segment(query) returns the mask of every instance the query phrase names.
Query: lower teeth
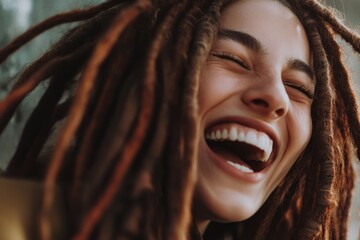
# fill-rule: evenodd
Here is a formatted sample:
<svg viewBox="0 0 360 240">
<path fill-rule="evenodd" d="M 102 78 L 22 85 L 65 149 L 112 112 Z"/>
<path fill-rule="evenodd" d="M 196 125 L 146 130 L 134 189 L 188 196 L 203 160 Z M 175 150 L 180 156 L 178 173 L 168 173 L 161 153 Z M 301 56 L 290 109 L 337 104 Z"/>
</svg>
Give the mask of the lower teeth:
<svg viewBox="0 0 360 240">
<path fill-rule="evenodd" d="M 227 161 L 228 164 L 236 168 L 236 169 L 241 171 L 242 172 L 249 173 L 253 173 L 255 172 L 251 169 L 243 165 L 238 164 L 230 161 Z"/>
</svg>

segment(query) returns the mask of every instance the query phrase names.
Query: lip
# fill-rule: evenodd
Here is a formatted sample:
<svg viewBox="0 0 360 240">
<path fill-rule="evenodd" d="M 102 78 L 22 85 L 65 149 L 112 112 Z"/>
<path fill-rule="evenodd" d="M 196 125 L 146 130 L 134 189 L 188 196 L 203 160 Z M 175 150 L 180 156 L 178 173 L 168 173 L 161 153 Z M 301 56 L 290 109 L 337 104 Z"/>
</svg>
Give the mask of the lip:
<svg viewBox="0 0 360 240">
<path fill-rule="evenodd" d="M 251 173 L 243 173 L 235 169 L 231 169 L 230 173 L 237 175 L 242 178 L 246 176 L 247 180 L 254 181 L 257 179 L 261 178 L 260 176 L 267 172 L 270 167 L 274 162 L 277 156 L 278 151 L 279 147 L 279 137 L 270 125 L 264 122 L 257 119 L 249 118 L 238 116 L 229 116 L 220 118 L 207 124 L 204 130 L 205 131 L 215 125 L 227 123 L 233 123 L 245 126 L 257 130 L 257 131 L 266 133 L 273 141 L 273 150 L 270 156 L 267 166 L 259 172 Z M 217 164 L 223 163 L 218 166 L 227 171 L 230 170 L 228 167 L 233 168 L 215 153 L 212 151 L 205 141 L 206 146 L 210 156 Z M 253 175 L 253 177 L 249 176 Z M 226 167 L 226 169 L 223 168 Z"/>
</svg>

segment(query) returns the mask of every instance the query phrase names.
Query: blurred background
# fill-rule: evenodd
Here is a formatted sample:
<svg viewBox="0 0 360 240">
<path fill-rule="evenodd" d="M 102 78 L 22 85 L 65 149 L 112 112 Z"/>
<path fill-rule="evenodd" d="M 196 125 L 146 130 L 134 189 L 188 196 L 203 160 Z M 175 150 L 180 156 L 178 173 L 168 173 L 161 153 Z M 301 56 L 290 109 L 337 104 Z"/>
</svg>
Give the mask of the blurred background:
<svg viewBox="0 0 360 240">
<path fill-rule="evenodd" d="M 17 35 L 23 32 L 31 26 L 43 20 L 48 17 L 60 12 L 80 7 L 85 7 L 102 1 L 100 0 L 86 0 L 66 1 L 44 0 L 0 0 L 0 48 L 2 47 Z M 4 97 L 11 86 L 10 82 L 15 78 L 20 70 L 35 58 L 39 56 L 46 51 L 47 47 L 54 43 L 58 37 L 68 29 L 68 27 L 59 27 L 42 35 L 21 49 L 0 66 L 0 100 Z M 26 98 L 16 115 L 11 121 L 10 125 L 0 138 L 0 146 L 6 146 L 0 150 L 0 171 L 5 169 L 12 154 L 15 149 L 23 123 L 29 113 L 26 109 L 35 104 L 35 100 L 31 96 Z M 328 4 L 338 9 L 339 13 L 343 16 L 347 25 L 360 31 L 360 0 L 326 0 Z M 360 178 L 358 177 L 356 183 L 356 188 L 354 194 L 354 199 L 350 216 L 350 223 L 349 240 L 360 240 Z M 360 94 L 360 56 L 353 54 L 349 48 L 345 44 L 344 48 L 345 54 L 345 58 L 349 65 L 355 82 L 355 90 Z M 357 160 L 353 162 L 359 176 L 360 174 L 360 165 Z M 41 86 L 36 92 L 42 92 Z"/>
</svg>

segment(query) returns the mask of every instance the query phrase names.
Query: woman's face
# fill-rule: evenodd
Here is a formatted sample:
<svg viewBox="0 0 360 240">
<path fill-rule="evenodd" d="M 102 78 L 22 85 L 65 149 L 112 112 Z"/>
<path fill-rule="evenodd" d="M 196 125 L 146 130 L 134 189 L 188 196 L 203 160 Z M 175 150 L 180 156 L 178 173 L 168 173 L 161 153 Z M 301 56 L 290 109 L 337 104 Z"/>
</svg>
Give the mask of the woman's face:
<svg viewBox="0 0 360 240">
<path fill-rule="evenodd" d="M 310 111 L 314 84 L 310 52 L 307 37 L 299 20 L 289 9 L 277 1 L 267 0 L 240 0 L 231 4 L 223 11 L 219 36 L 214 45 L 201 77 L 199 97 L 201 138 L 199 144 L 198 179 L 195 195 L 195 210 L 198 220 L 236 221 L 245 220 L 256 212 L 284 177 L 306 147 L 311 134 L 312 128 Z"/>
</svg>

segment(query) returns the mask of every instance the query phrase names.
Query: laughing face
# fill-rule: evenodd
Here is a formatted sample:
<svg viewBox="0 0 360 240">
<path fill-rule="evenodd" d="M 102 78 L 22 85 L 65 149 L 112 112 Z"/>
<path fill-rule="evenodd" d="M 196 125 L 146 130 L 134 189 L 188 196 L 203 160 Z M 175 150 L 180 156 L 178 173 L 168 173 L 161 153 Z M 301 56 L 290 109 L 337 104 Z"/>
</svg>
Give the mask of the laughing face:
<svg viewBox="0 0 360 240">
<path fill-rule="evenodd" d="M 215 220 L 220 221 L 241 221 L 247 219 L 257 211 L 284 177 L 306 147 L 312 131 L 311 117 L 310 113 L 314 83 L 309 46 L 306 34 L 298 18 L 286 7 L 277 1 L 269 0 L 237 0 L 223 10 L 221 24 L 218 37 L 214 44 L 201 78 L 199 95 L 201 139 L 199 145 L 198 172 L 198 181 L 195 193 L 195 214 L 199 221 Z"/>
</svg>

